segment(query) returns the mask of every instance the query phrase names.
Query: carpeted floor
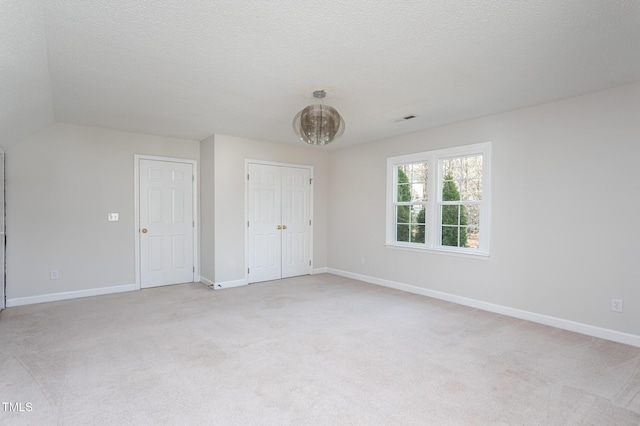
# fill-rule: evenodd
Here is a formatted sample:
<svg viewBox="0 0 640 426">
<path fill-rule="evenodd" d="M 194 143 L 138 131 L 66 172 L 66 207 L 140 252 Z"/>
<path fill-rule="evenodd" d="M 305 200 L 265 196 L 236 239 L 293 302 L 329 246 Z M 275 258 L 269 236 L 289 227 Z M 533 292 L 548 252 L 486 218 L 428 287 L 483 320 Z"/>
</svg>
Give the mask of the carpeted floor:
<svg viewBox="0 0 640 426">
<path fill-rule="evenodd" d="M 22 403 L 23 412 L 12 412 L 0 405 L 0 424 L 61 425 L 122 424 L 149 425 L 169 424 L 256 425 L 488 425 L 640 425 L 640 349 L 326 274 L 270 282 L 214 292 L 201 284 L 186 284 L 126 293 L 5 309 L 0 315 L 0 402 Z"/>
</svg>

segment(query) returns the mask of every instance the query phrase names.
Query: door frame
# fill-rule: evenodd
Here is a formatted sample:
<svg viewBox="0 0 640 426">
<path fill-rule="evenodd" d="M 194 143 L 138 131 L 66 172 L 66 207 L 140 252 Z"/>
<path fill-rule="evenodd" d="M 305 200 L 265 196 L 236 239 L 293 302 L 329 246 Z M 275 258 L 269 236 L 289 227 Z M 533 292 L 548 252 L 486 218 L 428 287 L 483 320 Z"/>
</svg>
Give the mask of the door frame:
<svg viewBox="0 0 640 426">
<path fill-rule="evenodd" d="M 309 173 L 311 181 L 309 197 L 309 216 L 312 224 L 309 236 L 310 252 L 309 252 L 311 264 L 309 267 L 309 273 L 312 274 L 314 263 L 313 246 L 315 222 L 314 217 L 314 166 L 310 165 L 302 164 L 278 162 L 250 159 L 245 159 L 244 178 L 245 176 L 244 219 L 244 238 L 245 246 L 244 283 L 249 284 L 249 275 L 248 270 L 250 263 L 249 236 L 249 230 L 247 225 L 249 220 L 249 182 L 248 178 L 249 172 L 249 164 L 269 165 L 273 166 L 299 168 L 309 170 Z"/>
<path fill-rule="evenodd" d="M 0 271 L 0 310 L 6 309 L 6 276 L 5 278 L 6 270 L 6 218 L 5 195 L 5 152 L 0 149 L 0 260 L 1 264 Z"/>
<path fill-rule="evenodd" d="M 169 157 L 156 156 L 139 154 L 134 154 L 134 226 L 135 256 L 135 289 L 141 290 L 141 274 L 140 251 L 140 219 L 139 214 L 140 210 L 139 175 L 140 169 L 139 165 L 141 160 L 149 160 L 170 162 L 188 164 L 192 165 L 194 178 L 192 183 L 193 199 L 193 219 L 194 224 L 193 231 L 193 262 L 194 268 L 193 281 L 197 283 L 200 279 L 199 268 L 199 227 L 198 204 L 199 195 L 198 190 L 198 183 L 199 175 L 197 165 L 197 160 Z"/>
</svg>

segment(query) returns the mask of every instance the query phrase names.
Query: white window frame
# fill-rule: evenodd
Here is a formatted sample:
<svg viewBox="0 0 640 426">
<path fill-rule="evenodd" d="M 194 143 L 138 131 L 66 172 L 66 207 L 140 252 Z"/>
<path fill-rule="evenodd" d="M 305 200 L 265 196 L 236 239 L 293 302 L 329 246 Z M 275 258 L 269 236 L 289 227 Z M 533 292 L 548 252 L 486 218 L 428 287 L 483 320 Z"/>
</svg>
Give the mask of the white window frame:
<svg viewBox="0 0 640 426">
<path fill-rule="evenodd" d="M 490 256 L 491 188 L 491 141 L 475 144 L 391 157 L 387 158 L 387 181 L 386 246 L 390 248 L 397 248 L 421 251 L 432 251 L 437 253 L 486 257 Z M 439 212 L 442 200 L 440 160 L 462 157 L 482 154 L 483 158 L 482 199 L 480 203 L 479 248 L 441 246 L 441 219 Z M 427 192 L 428 196 L 425 213 L 426 221 L 424 243 L 396 241 L 395 206 L 394 202 L 397 198 L 398 179 L 397 166 L 419 162 L 428 162 Z"/>
</svg>

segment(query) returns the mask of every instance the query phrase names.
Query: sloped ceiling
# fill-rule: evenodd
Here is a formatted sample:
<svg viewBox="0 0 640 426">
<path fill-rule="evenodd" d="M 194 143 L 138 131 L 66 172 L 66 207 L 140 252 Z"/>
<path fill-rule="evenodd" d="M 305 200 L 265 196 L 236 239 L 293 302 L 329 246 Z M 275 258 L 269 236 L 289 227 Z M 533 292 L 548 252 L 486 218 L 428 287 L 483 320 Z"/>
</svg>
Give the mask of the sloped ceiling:
<svg viewBox="0 0 640 426">
<path fill-rule="evenodd" d="M 248 0 L 109 0 L 0 0 L 2 48 L 0 123 L 3 141 L 12 142 L 53 120 L 199 140 L 216 133 L 287 143 L 298 143 L 290 126 L 295 113 L 313 101 L 312 90 L 324 89 L 329 93 L 326 102 L 338 109 L 348 125 L 344 136 L 331 146 L 337 148 L 640 81 L 640 2 L 633 0 L 550 0 L 524 1 L 491 0 L 473 1 L 324 0 L 311 2 Z M 408 113 L 418 116 L 411 121 L 395 121 Z"/>
<path fill-rule="evenodd" d="M 54 122 L 54 112 L 52 98 L 52 89 L 49 72 L 45 28 L 44 12 L 39 0 L 0 0 L 0 148 L 6 149 L 22 140 L 38 130 Z"/>
</svg>

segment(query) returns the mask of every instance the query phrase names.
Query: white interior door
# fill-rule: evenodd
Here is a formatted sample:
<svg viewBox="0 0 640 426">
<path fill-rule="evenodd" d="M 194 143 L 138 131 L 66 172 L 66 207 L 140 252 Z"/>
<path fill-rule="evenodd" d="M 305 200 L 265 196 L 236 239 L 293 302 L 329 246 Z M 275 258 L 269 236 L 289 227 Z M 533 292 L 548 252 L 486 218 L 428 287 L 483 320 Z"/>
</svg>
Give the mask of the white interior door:
<svg viewBox="0 0 640 426">
<path fill-rule="evenodd" d="M 310 261 L 311 246 L 310 241 L 310 169 L 249 163 L 248 170 L 249 174 L 248 195 L 248 261 L 249 269 L 248 282 L 252 283 L 308 274 L 311 268 Z"/>
<path fill-rule="evenodd" d="M 140 229 L 139 235 L 141 283 L 142 288 L 189 282 L 194 282 L 194 251 L 193 172 L 193 165 L 188 163 L 140 159 L 139 168 L 139 216 Z"/>
<path fill-rule="evenodd" d="M 257 282 L 277 279 L 281 278 L 281 173 L 278 167 L 256 164 L 249 164 L 249 197 L 248 201 L 249 221 L 249 268 L 250 282 Z"/>
</svg>

